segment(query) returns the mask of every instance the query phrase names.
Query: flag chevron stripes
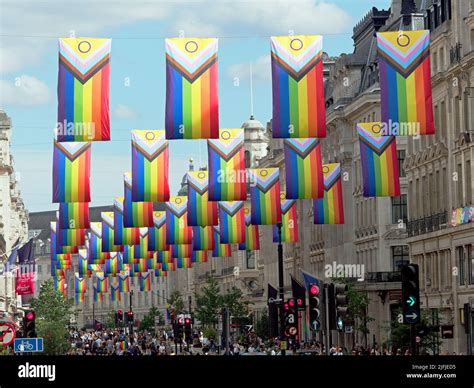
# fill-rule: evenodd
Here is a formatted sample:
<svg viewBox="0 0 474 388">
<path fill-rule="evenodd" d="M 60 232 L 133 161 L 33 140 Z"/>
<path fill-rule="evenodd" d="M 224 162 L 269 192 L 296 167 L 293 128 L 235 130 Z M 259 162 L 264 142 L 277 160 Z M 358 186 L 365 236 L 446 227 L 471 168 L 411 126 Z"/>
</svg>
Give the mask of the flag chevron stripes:
<svg viewBox="0 0 474 388">
<path fill-rule="evenodd" d="M 219 204 L 219 234 L 221 243 L 245 243 L 245 213 L 244 211 L 245 201 L 221 201 Z"/>
<path fill-rule="evenodd" d="M 57 230 L 57 223 L 55 222 L 50 222 L 50 237 L 51 241 L 50 242 L 51 252 L 55 254 L 59 254 L 78 253 L 78 246 L 69 246 L 61 245 L 58 243 Z"/>
<path fill-rule="evenodd" d="M 148 250 L 153 252 L 156 251 L 165 251 L 170 248 L 166 242 L 166 211 L 153 211 L 154 223 L 154 227 L 149 228 L 148 233 Z"/>
<path fill-rule="evenodd" d="M 326 136 L 326 128 L 324 91 L 322 37 L 318 35 L 298 36 L 275 36 L 271 38 L 272 85 L 273 101 L 273 110 L 272 129 L 274 138 L 313 138 Z"/>
<path fill-rule="evenodd" d="M 182 38 L 171 38 L 166 40 L 166 60 L 174 67 L 190 82 L 192 82 L 196 79 L 214 63 L 217 59 L 217 39 L 211 38 L 204 39 Z M 195 56 L 191 51 L 195 50 Z M 203 48 L 199 49 L 200 44 Z"/>
<path fill-rule="evenodd" d="M 251 222 L 255 225 L 268 225 L 280 223 L 281 221 L 280 189 L 279 168 L 264 168 L 262 169 L 249 169 L 249 173 L 251 184 L 250 192 L 251 204 Z"/>
<path fill-rule="evenodd" d="M 188 212 L 188 224 L 191 226 L 202 226 L 217 225 L 218 221 L 217 212 L 217 202 L 212 202 L 208 200 L 208 171 L 191 171 L 187 173 L 188 189 L 188 200 L 187 204 Z"/>
<path fill-rule="evenodd" d="M 77 79 L 84 83 L 88 80 L 110 60 L 111 43 L 111 39 L 77 38 L 63 38 L 59 40 L 59 57 L 61 62 L 75 75 Z M 89 50 L 85 52 L 84 48 Z"/>
<path fill-rule="evenodd" d="M 135 202 L 164 202 L 168 200 L 170 195 L 168 178 L 169 162 L 169 142 L 165 139 L 165 130 L 134 130 L 132 133 L 132 200 Z"/>
<path fill-rule="evenodd" d="M 165 122 L 166 138 L 171 139 L 180 139 L 217 138 L 219 129 L 218 94 L 218 62 L 217 58 L 218 40 L 211 38 L 173 38 L 165 40 L 166 52 L 166 95 Z"/>
<path fill-rule="evenodd" d="M 170 211 L 174 216 L 180 217 L 186 213 L 187 211 L 187 197 L 185 196 L 175 196 L 170 198 L 170 199 L 171 200 L 166 203 L 166 209 Z"/>
<path fill-rule="evenodd" d="M 405 31 L 377 33 L 377 51 L 379 67 L 381 100 L 381 121 L 385 124 L 390 124 L 390 131 L 385 135 L 404 136 L 435 134 L 431 77 L 430 50 L 430 30 L 414 30 L 412 31 Z"/>
<path fill-rule="evenodd" d="M 61 38 L 59 43 L 58 100 L 58 116 L 56 132 L 56 137 L 59 142 L 90 141 L 105 141 L 110 140 L 109 89 L 111 40 L 95 38 Z"/>
<path fill-rule="evenodd" d="M 251 207 L 250 203 L 246 202 L 244 209 L 245 231 L 245 243 L 240 243 L 238 249 L 241 250 L 245 250 L 249 251 L 254 250 L 260 250 L 259 225 L 251 225 Z"/>
<path fill-rule="evenodd" d="M 327 164 L 323 165 L 324 183 L 324 187 L 326 191 L 329 191 L 337 182 L 341 177 L 341 167 L 339 163 L 334 163 L 332 164 Z"/>
<path fill-rule="evenodd" d="M 362 123 L 357 125 L 359 140 L 364 142 L 368 146 L 376 153 L 379 154 L 383 153 L 391 144 L 396 138 L 392 136 L 382 136 L 382 130 L 383 126 L 382 123 L 375 123 Z"/>
<path fill-rule="evenodd" d="M 188 200 L 186 196 L 171 196 L 170 201 L 166 202 L 166 240 L 167 244 L 192 244 L 192 227 L 188 225 L 187 204 Z"/>
<path fill-rule="evenodd" d="M 91 142 L 61 143 L 54 141 L 53 164 L 53 203 L 76 202 L 91 202 L 90 191 L 90 174 L 91 146 Z"/>
<path fill-rule="evenodd" d="M 102 261 L 111 257 L 112 252 L 102 252 L 102 245 L 103 244 L 102 237 L 102 222 L 91 222 L 89 236 L 88 244 L 86 244 L 88 251 L 87 256 L 89 262 L 94 261 Z"/>
<path fill-rule="evenodd" d="M 378 55 L 397 70 L 406 79 L 413 71 L 417 67 L 429 56 L 430 35 L 428 30 L 418 30 L 407 33 L 403 31 L 397 32 L 391 32 L 377 33 Z"/>
<path fill-rule="evenodd" d="M 396 142 L 395 137 L 386 136 L 391 139 L 384 139 L 381 141 L 376 138 L 381 137 L 380 123 L 358 123 L 357 128 L 359 136 L 360 152 L 363 183 L 363 192 L 365 197 L 382 196 L 400 196 L 400 187 L 397 155 Z"/>
<path fill-rule="evenodd" d="M 322 167 L 322 160 L 320 142 L 317 138 L 298 139 L 284 139 L 285 168 L 286 188 L 286 195 L 288 199 L 320 198 L 324 195 Z"/>
<path fill-rule="evenodd" d="M 246 200 L 247 195 L 246 190 L 247 178 L 245 166 L 244 133 L 243 128 L 231 129 L 225 129 L 219 130 L 219 138 L 214 140 L 208 140 L 209 188 L 208 199 L 212 201 L 223 201 Z"/>
<path fill-rule="evenodd" d="M 293 199 L 287 199 L 285 192 L 280 192 L 280 200 L 282 216 L 281 241 L 283 243 L 293 243 L 298 242 L 299 237 L 297 217 L 297 211 L 296 207 L 297 201 Z M 273 233 L 273 242 L 278 244 L 279 240 L 279 234 L 277 225 L 272 225 Z"/>
</svg>

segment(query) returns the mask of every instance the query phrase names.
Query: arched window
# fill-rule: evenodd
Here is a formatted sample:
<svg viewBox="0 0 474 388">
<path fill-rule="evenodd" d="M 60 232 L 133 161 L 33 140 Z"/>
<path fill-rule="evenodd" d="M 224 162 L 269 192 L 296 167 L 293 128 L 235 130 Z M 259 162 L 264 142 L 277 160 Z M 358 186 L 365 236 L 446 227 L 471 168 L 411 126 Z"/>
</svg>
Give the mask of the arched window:
<svg viewBox="0 0 474 388">
<path fill-rule="evenodd" d="M 250 151 L 245 151 L 245 166 L 246 168 L 250 168 L 251 167 L 250 165 L 251 161 L 250 156 Z"/>
</svg>

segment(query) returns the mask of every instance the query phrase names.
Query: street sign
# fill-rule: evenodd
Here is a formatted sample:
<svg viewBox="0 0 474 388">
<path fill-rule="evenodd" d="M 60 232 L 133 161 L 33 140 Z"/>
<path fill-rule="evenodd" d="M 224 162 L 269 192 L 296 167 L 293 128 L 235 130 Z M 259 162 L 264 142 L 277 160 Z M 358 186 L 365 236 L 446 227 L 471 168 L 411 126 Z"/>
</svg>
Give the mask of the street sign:
<svg viewBox="0 0 474 388">
<path fill-rule="evenodd" d="M 43 350 L 43 338 L 19 338 L 14 340 L 14 352 L 42 352 Z"/>
<path fill-rule="evenodd" d="M 346 334 L 350 334 L 353 333 L 353 326 L 346 326 L 344 327 L 344 331 Z"/>
<path fill-rule="evenodd" d="M 413 312 L 410 314 L 405 315 L 406 322 L 409 323 L 417 323 L 419 321 L 418 318 L 418 314 L 417 316 L 416 312 Z"/>
<path fill-rule="evenodd" d="M 6 323 L 1 323 L 0 326 L 0 345 L 7 346 L 14 342 L 16 336 L 16 332 L 15 328 L 12 324 Z"/>
</svg>

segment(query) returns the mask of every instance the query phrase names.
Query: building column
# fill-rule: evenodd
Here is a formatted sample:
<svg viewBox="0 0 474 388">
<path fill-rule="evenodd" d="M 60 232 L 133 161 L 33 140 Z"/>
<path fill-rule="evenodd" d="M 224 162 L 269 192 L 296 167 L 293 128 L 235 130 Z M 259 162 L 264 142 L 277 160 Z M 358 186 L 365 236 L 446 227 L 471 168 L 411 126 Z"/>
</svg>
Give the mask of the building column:
<svg viewBox="0 0 474 388">
<path fill-rule="evenodd" d="M 458 276 L 453 276 L 453 272 L 451 272 L 452 297 L 453 303 L 453 314 L 454 322 L 453 339 L 453 343 L 456 354 L 460 353 L 459 339 L 461 328 L 459 313 L 459 304 L 457 292 L 457 286 L 458 282 L 457 282 L 459 275 L 459 267 L 458 270 Z M 456 251 L 453 245 L 452 236 L 451 238 L 451 268 L 456 267 Z"/>
</svg>

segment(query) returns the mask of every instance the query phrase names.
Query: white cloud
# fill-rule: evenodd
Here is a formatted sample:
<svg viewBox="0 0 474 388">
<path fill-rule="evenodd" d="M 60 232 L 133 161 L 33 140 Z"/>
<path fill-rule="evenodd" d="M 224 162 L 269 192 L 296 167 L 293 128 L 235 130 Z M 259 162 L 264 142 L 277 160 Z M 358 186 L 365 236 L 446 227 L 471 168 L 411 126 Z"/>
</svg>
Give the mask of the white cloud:
<svg viewBox="0 0 474 388">
<path fill-rule="evenodd" d="M 79 2 L 69 2 L 49 0 L 36 1 L 28 0 L 5 0 L 3 4 L 3 11 L 0 17 L 1 34 L 5 35 L 0 42 L 0 72 L 14 72 L 24 67 L 38 62 L 46 48 L 56 44 L 54 37 L 68 36 L 73 30 L 76 36 L 98 35 L 111 28 L 143 21 L 154 21 L 161 22 L 166 36 L 178 36 L 181 30 L 187 36 L 217 36 L 222 37 L 286 35 L 292 31 L 296 34 L 334 33 L 347 32 L 352 25 L 351 16 L 343 9 L 327 0 L 224 0 L 214 1 L 206 0 L 144 1 L 138 0 L 132 3 L 122 0 L 86 0 Z M 34 38 L 41 35 L 46 38 Z"/>
<path fill-rule="evenodd" d="M 136 111 L 135 111 L 131 108 L 127 106 L 122 104 L 118 104 L 113 112 L 116 117 L 122 119 L 133 119 L 138 117 L 138 115 Z"/>
<path fill-rule="evenodd" d="M 271 80 L 271 66 L 270 55 L 265 55 L 258 58 L 252 62 L 252 78 L 254 82 L 260 80 L 266 82 Z M 237 78 L 239 80 L 248 80 L 250 77 L 250 62 L 246 63 L 242 63 L 230 65 L 227 71 L 229 77 L 234 80 Z"/>
<path fill-rule="evenodd" d="M 37 106 L 47 104 L 51 99 L 51 92 L 47 85 L 42 81 L 34 77 L 26 75 L 22 75 L 13 81 L 0 80 L 0 105 L 3 106 L 7 104 L 23 106 Z"/>
</svg>

